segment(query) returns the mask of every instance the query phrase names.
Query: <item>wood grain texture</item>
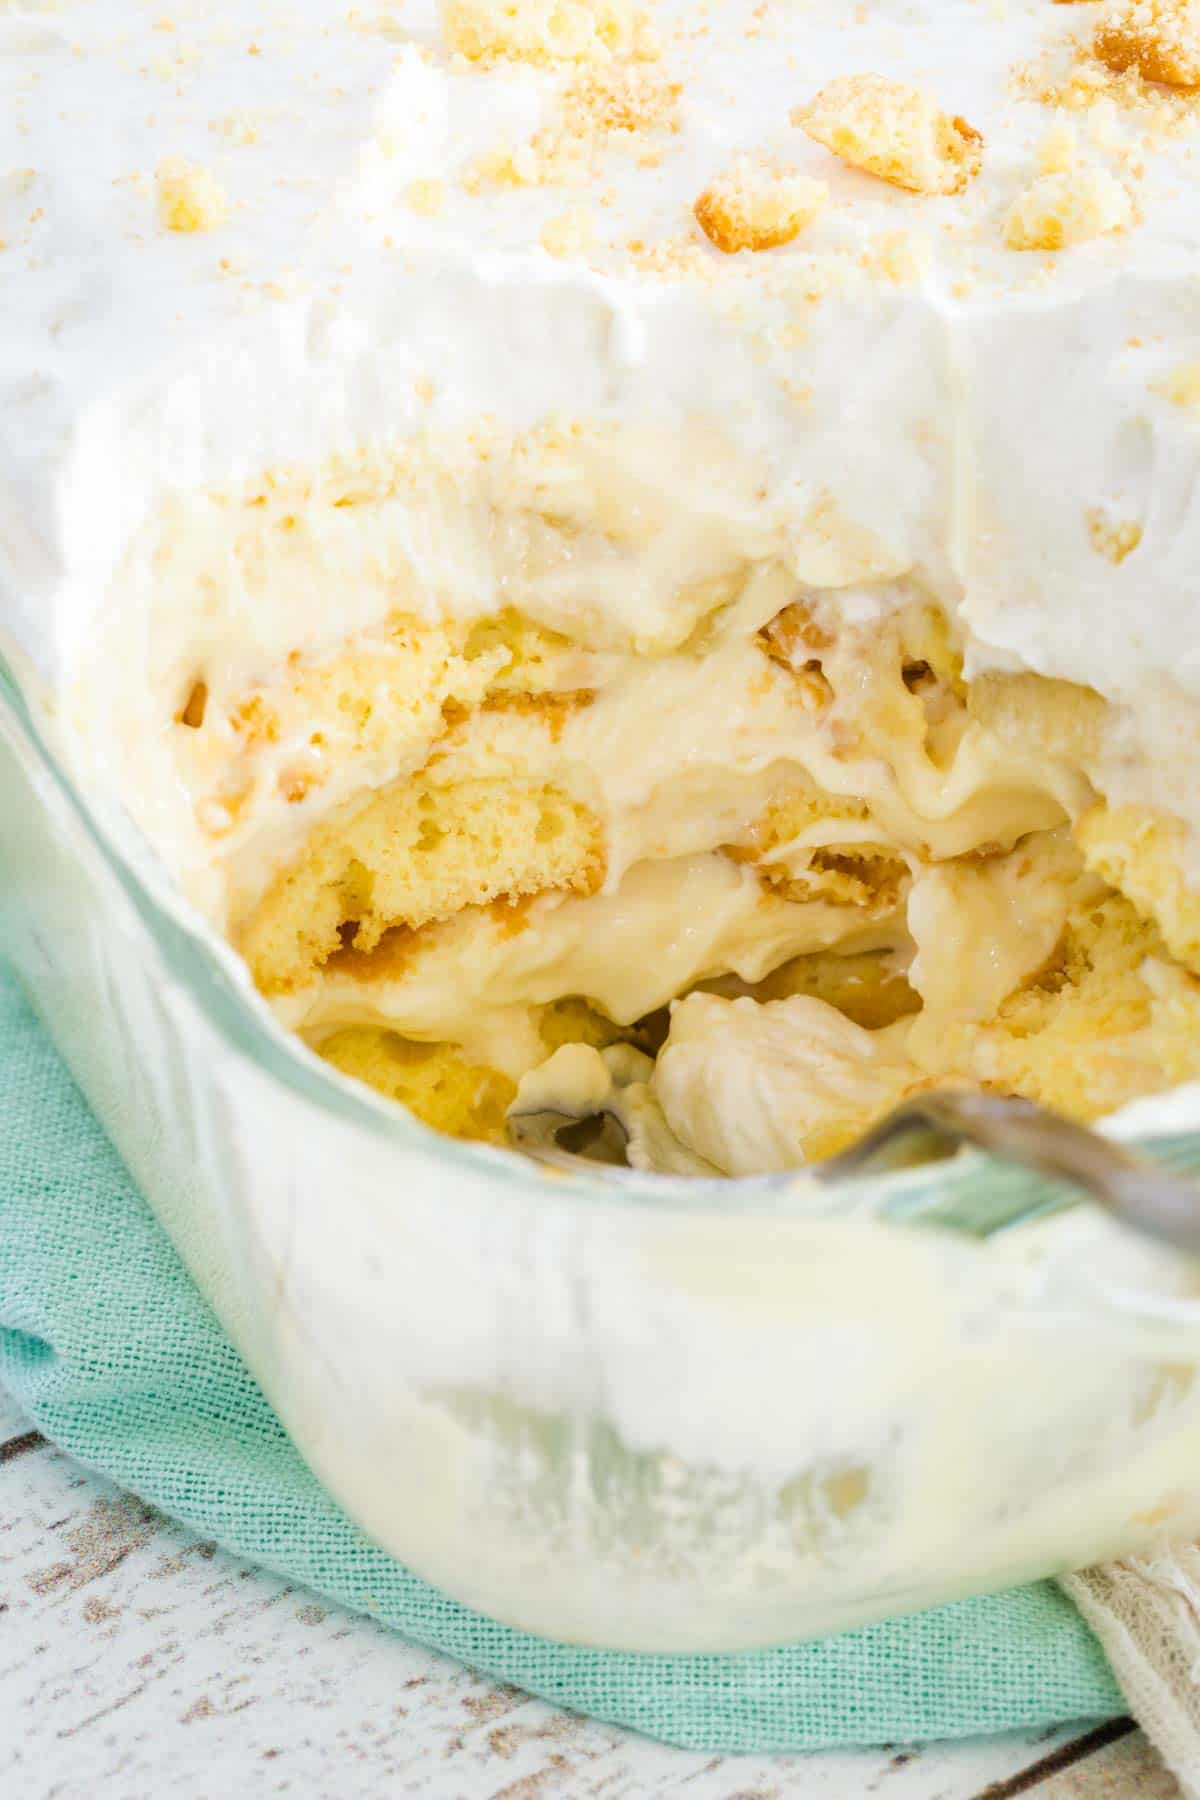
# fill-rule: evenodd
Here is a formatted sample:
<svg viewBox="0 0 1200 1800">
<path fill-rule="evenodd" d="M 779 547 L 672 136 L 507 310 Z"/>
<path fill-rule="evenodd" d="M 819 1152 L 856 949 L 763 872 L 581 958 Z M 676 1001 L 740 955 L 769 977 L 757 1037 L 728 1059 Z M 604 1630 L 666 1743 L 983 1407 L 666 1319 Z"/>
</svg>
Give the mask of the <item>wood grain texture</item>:
<svg viewBox="0 0 1200 1800">
<path fill-rule="evenodd" d="M 933 1747 L 801 1757 L 710 1757 L 678 1751 L 554 1708 L 483 1679 L 229 1556 L 79 1468 L 39 1437 L 0 1394 L 0 1558 L 0 1793 L 35 1800 L 203 1800 L 281 1795 L 329 1800 L 375 1800 L 382 1794 L 460 1800 L 536 1800 L 556 1794 L 587 1800 L 677 1796 L 679 1800 L 981 1800 L 1030 1791 L 1047 1800 L 1176 1800 L 1178 1790 L 1136 1733 L 1063 1764 L 1081 1729 Z"/>
</svg>

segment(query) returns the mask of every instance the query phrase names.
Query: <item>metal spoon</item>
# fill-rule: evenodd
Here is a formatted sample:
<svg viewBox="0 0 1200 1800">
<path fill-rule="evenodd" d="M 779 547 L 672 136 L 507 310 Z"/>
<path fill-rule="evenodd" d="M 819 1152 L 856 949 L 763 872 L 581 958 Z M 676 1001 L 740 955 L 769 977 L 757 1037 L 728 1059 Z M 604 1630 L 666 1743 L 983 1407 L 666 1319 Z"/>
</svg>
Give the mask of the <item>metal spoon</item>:
<svg viewBox="0 0 1200 1800">
<path fill-rule="evenodd" d="M 881 1118 L 855 1145 L 834 1157 L 806 1166 L 802 1172 L 829 1186 L 858 1177 L 889 1172 L 950 1155 L 966 1144 L 1048 1178 L 1064 1181 L 1081 1190 L 1135 1231 L 1200 1256 L 1200 1185 L 1145 1156 L 1028 1100 L 980 1092 L 943 1090 L 927 1092 L 904 1101 Z M 581 1117 L 546 1111 L 510 1114 L 508 1131 L 513 1145 L 540 1162 L 558 1168 L 619 1177 L 622 1171 L 611 1167 L 623 1148 L 626 1134 L 616 1111 L 604 1110 Z M 1038 1209 L 1025 1203 L 999 1221 L 1005 1224 Z M 569 1149 L 558 1141 L 564 1130 L 574 1141 Z M 770 1178 L 777 1182 L 794 1178 L 789 1175 Z"/>
</svg>

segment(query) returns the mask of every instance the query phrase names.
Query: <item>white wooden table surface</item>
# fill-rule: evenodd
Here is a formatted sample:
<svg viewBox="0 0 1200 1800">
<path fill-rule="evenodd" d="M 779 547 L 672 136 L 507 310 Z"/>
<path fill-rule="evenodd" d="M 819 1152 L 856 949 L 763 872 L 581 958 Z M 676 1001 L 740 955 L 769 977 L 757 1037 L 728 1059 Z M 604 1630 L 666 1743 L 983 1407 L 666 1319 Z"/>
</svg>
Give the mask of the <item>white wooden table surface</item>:
<svg viewBox="0 0 1200 1800">
<path fill-rule="evenodd" d="M 560 1711 L 464 1671 L 205 1543 L 79 1467 L 40 1438 L 0 1391 L 0 1795 L 6 1800 L 231 1800 L 270 1795 L 348 1800 L 414 1795 L 446 1800 L 536 1800 L 552 1794 L 607 1800 L 678 1796 L 678 1800 L 865 1800 L 1004 1800 L 1032 1793 L 1042 1800 L 1175 1800 L 1179 1789 L 1129 1722 L 929 1748 L 799 1757 L 714 1757 L 678 1751 Z"/>
</svg>

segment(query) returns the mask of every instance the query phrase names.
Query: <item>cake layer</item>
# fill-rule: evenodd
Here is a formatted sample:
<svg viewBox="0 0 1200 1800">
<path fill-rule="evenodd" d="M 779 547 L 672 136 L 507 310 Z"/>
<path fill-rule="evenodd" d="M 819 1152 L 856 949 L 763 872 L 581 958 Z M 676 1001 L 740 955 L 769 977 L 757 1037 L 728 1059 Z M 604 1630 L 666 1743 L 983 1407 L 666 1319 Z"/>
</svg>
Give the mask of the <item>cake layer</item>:
<svg viewBox="0 0 1200 1800">
<path fill-rule="evenodd" d="M 389 788 L 346 821 L 334 819 L 311 834 L 302 859 L 273 883 L 241 942 L 265 992 L 285 991 L 310 978 L 334 956 L 349 953 L 367 970 L 370 956 L 389 932 L 418 932 L 423 926 L 498 900 L 513 906 L 524 897 L 548 890 L 589 891 L 602 883 L 603 861 L 597 822 L 555 788 L 479 778 L 441 787 L 410 780 Z"/>
</svg>

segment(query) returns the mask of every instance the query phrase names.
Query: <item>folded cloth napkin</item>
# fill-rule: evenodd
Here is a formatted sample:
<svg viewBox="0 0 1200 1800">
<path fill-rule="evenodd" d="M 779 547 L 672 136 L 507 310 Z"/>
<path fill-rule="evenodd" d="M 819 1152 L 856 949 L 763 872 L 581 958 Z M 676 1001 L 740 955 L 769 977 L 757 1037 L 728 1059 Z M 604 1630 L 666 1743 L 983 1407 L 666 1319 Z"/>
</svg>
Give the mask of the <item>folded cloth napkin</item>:
<svg viewBox="0 0 1200 1800">
<path fill-rule="evenodd" d="M 1106 1565 L 1063 1578 L 1062 1585 L 1100 1639 L 1131 1709 L 1180 1783 L 1185 1800 L 1200 1800 L 1200 1547 L 1191 1544 L 1153 1557 Z"/>
<path fill-rule="evenodd" d="M 632 1655 L 575 1649 L 510 1629 L 449 1600 L 385 1555 L 337 1507 L 304 1465 L 133 1185 L 5 967 L 0 963 L 0 1375 L 38 1427 L 71 1454 L 211 1539 L 488 1674 L 568 1707 L 706 1752 L 790 1750 L 917 1741 L 1117 1715 L 1132 1705 L 1185 1783 L 1199 1778 L 1200 1732 L 1196 1671 L 1200 1656 L 1200 1553 L 1071 1578 L 1074 1605 L 1049 1581 L 808 1644 L 742 1655 Z M 1099 1633 L 1127 1693 L 1124 1699 L 1089 1624 Z"/>
</svg>

